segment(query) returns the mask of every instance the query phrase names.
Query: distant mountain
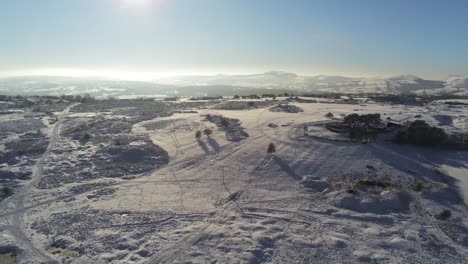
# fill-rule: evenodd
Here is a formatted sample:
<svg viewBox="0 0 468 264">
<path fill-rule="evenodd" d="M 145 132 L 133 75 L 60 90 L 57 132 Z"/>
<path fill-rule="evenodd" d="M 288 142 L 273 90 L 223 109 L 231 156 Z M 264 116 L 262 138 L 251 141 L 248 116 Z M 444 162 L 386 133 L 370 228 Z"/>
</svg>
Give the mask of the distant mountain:
<svg viewBox="0 0 468 264">
<path fill-rule="evenodd" d="M 183 76 L 154 80 L 158 83 L 179 86 L 206 86 L 219 85 L 255 88 L 289 90 L 293 90 L 301 92 L 360 92 L 363 90 L 374 91 L 376 86 L 375 82 L 369 82 L 365 79 L 361 78 L 355 78 L 340 76 L 329 76 L 325 75 L 311 76 L 303 76 L 281 71 L 271 71 L 266 73 L 247 75 L 223 75 L 201 76 Z"/>
<path fill-rule="evenodd" d="M 464 96 L 468 96 L 468 78 L 457 75 L 451 75 L 441 86 L 430 89 L 431 88 L 424 87 L 413 92 L 417 94 L 434 95 L 449 95 Z"/>
<path fill-rule="evenodd" d="M 261 74 L 243 75 L 223 75 L 201 76 L 183 76 L 156 80 L 157 83 L 170 84 L 180 86 L 198 86 L 221 85 L 241 86 L 248 87 L 264 88 L 266 87 L 270 88 L 285 87 L 283 88 L 300 86 L 303 82 L 303 77 L 291 73 L 276 71 L 272 71 Z"/>
<path fill-rule="evenodd" d="M 215 85 L 236 86 L 256 88 L 279 89 L 294 90 L 300 92 L 364 93 L 379 93 L 400 94 L 413 93 L 440 94 L 455 93 L 462 95 L 468 93 L 468 79 L 460 76 L 450 76 L 446 81 L 436 80 L 428 80 L 412 75 L 402 75 L 385 78 L 356 78 L 341 76 L 330 76 L 326 75 L 308 76 L 303 76 L 281 71 L 271 71 L 260 74 L 246 75 L 224 75 L 202 76 L 183 76 L 156 80 L 157 83 L 170 84 L 178 86 L 206 86 Z"/>
<path fill-rule="evenodd" d="M 412 75 L 402 75 L 398 76 L 391 77 L 386 79 L 387 84 L 389 93 L 410 93 L 422 89 L 430 89 L 430 90 L 444 87 L 444 82 L 442 81 L 425 80 L 419 77 Z"/>
<path fill-rule="evenodd" d="M 304 92 L 328 92 L 351 93 L 368 93 L 372 92 L 387 93 L 405 93 L 410 92 L 424 88 L 430 88 L 430 89 L 442 87 L 443 81 L 428 81 L 415 76 L 409 75 L 392 77 L 387 79 L 379 78 L 356 78 L 341 76 L 318 75 L 316 76 L 302 76 L 291 73 L 278 71 L 271 71 L 260 74 L 248 75 L 225 75 L 203 76 L 184 76 L 155 80 L 159 83 L 181 86 L 227 85 L 258 88 L 283 89 L 298 90 Z"/>
<path fill-rule="evenodd" d="M 67 94 L 67 95 L 88 94 L 98 97 L 112 97 L 138 95 L 156 95 L 163 94 L 168 90 L 173 90 L 173 86 L 155 84 L 155 83 L 131 81 L 120 81 L 92 78 L 81 78 L 53 76 L 27 76 L 25 77 L 20 77 L 0 78 L 0 94 L 13 95 L 55 95 L 55 96 Z"/>
<path fill-rule="evenodd" d="M 184 96 L 213 96 L 224 95 L 228 96 L 236 94 L 242 95 L 251 94 L 291 92 L 290 93 L 373 93 L 402 94 L 410 93 L 432 95 L 468 95 L 468 78 L 460 76 L 450 76 L 446 81 L 428 80 L 412 75 L 403 75 L 386 78 L 355 78 L 351 77 L 322 75 L 312 76 L 305 76 L 279 71 L 271 71 L 259 74 L 239 75 L 182 76 L 155 80 L 152 82 L 120 81 L 92 78 L 50 77 L 34 76 L 28 77 L 0 78 L 0 94 L 14 95 L 18 94 L 23 95 L 29 94 L 40 95 L 87 94 L 99 97 L 124 97 L 156 95 L 169 96 L 177 95 Z"/>
<path fill-rule="evenodd" d="M 468 88 L 468 78 L 463 77 L 458 75 L 453 75 L 449 77 L 445 83 L 446 88 L 447 87 L 460 88 Z"/>
</svg>

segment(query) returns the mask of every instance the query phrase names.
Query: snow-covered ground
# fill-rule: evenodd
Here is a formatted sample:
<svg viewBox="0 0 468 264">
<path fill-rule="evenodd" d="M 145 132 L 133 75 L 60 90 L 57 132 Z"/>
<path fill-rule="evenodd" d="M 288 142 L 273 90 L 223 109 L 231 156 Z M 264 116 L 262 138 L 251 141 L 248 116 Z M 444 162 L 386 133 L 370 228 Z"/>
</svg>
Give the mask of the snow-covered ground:
<svg viewBox="0 0 468 264">
<path fill-rule="evenodd" d="M 192 111 L 159 116 L 148 113 L 149 106 L 142 115 L 137 110 L 139 106 L 118 107 L 118 101 L 104 112 L 91 111 L 92 107 L 82 105 L 66 108 L 55 123 L 47 126 L 49 147 L 33 168 L 32 180 L 0 204 L 0 254 L 14 249 L 19 263 L 324 263 L 468 263 L 468 152 L 435 149 L 396 145 L 381 138 L 374 144 L 359 144 L 329 137 L 330 132 L 317 126 L 304 133 L 304 125 L 329 120 L 325 115 L 331 112 L 336 119 L 351 113 L 380 113 L 382 118 L 401 122 L 423 119 L 450 132 L 466 132 L 468 107 L 442 104 L 411 106 L 375 104 L 291 103 L 304 111 L 296 113 L 270 111 L 271 105 L 267 104 L 242 110 L 225 110 L 215 105 L 179 108 Z M 236 119 L 249 136 L 239 140 L 232 140 L 230 126 Z M 226 127 L 210 121 L 207 115 L 224 117 L 230 120 Z M 195 131 L 211 129 L 212 135 L 195 139 Z M 269 143 L 275 143 L 276 153 L 266 154 Z M 169 158 L 155 161 L 151 155 L 165 155 Z M 440 213 L 448 209 L 452 215 L 446 219 Z M 61 184 L 48 185 L 48 177 Z M 113 159 L 115 163 L 105 166 L 106 159 Z M 83 138 L 84 132 L 92 134 L 88 139 Z M 146 118 L 133 118 L 132 113 Z"/>
</svg>

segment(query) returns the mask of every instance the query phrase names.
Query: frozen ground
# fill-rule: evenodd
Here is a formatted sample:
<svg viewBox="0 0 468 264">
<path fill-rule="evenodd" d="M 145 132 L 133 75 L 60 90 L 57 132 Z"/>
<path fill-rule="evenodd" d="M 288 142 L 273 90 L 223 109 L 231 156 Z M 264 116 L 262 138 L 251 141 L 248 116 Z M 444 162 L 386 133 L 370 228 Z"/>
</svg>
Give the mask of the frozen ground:
<svg viewBox="0 0 468 264">
<path fill-rule="evenodd" d="M 376 104 L 356 105 L 325 103 L 289 103 L 300 108 L 304 112 L 270 111 L 278 102 L 251 103 L 239 101 L 217 105 L 209 103 L 135 103 L 131 100 L 91 104 L 71 105 L 57 115 L 58 121 L 52 124 L 45 122 L 39 126 L 35 120 L 27 126 L 46 131 L 47 147 L 30 165 L 21 168 L 31 171 L 31 180 L 25 179 L 14 194 L 0 203 L 0 254 L 14 252 L 19 263 L 468 263 L 468 180 L 468 152 L 424 148 L 396 145 L 381 138 L 374 144 L 358 144 L 332 137 L 329 131 L 319 127 L 328 112 L 338 119 L 349 113 L 381 113 L 383 118 L 402 122 L 420 119 L 454 132 L 464 132 L 467 121 L 468 107 L 461 105 L 432 104 L 424 106 L 409 106 Z M 197 141 L 194 133 L 208 128 L 214 131 L 210 137 L 204 135 Z M 276 153 L 269 155 L 265 151 L 269 143 L 276 144 Z M 5 140 L 14 140 L 20 132 L 10 132 Z M 315 124 L 306 134 L 303 124 Z M 9 171 L 10 167 L 4 163 L 1 170 Z M 440 213 L 449 209 L 450 217 Z"/>
</svg>

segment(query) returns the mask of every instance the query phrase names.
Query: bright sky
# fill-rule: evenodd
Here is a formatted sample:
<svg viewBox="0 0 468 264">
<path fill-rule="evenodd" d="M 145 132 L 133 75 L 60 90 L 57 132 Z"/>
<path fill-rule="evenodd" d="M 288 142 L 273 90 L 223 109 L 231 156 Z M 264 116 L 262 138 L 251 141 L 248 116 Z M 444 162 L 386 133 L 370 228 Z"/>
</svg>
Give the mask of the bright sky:
<svg viewBox="0 0 468 264">
<path fill-rule="evenodd" d="M 254 73 L 272 70 L 281 70 L 304 74 L 333 74 L 353 76 L 366 76 L 404 74 L 415 74 L 425 78 L 444 79 L 451 74 L 468 75 L 468 0 L 290 0 L 89 0 L 0 0 L 0 74 L 43 74 L 86 75 L 92 73 L 98 75 L 121 75 L 125 73 L 133 78 L 181 74 L 242 73 Z"/>
</svg>

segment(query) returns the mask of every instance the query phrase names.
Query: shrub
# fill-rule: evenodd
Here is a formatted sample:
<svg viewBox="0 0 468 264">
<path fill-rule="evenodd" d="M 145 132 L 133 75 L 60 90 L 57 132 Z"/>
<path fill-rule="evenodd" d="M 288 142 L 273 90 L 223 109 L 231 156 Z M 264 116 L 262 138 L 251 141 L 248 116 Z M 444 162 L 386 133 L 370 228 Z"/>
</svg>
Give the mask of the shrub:
<svg viewBox="0 0 468 264">
<path fill-rule="evenodd" d="M 329 112 L 330 113 L 328 113 L 324 116 L 327 118 L 332 118 L 335 116 L 333 114 Z"/>
<path fill-rule="evenodd" d="M 408 138 L 409 142 L 422 145 L 435 145 L 439 144 L 447 138 L 447 135 L 443 129 L 429 126 L 425 121 L 421 120 L 417 120 L 412 123 L 408 129 Z"/>
<path fill-rule="evenodd" d="M 225 118 L 224 117 L 221 121 L 221 125 L 225 127 L 228 127 L 229 125 L 229 121 Z"/>
<path fill-rule="evenodd" d="M 212 136 L 212 130 L 208 128 L 204 130 L 204 134 L 208 137 L 210 137 L 211 134 Z"/>
<path fill-rule="evenodd" d="M 440 214 L 436 215 L 436 218 L 440 220 L 445 220 L 449 219 L 452 215 L 451 211 L 447 209 L 446 209 L 444 210 L 443 210 Z"/>
<path fill-rule="evenodd" d="M 390 186 L 390 184 L 386 182 L 384 182 L 373 180 L 360 180 L 357 182 L 357 186 L 358 185 L 375 186 L 383 188 L 386 188 Z"/>
<path fill-rule="evenodd" d="M 349 135 L 351 140 L 355 142 L 362 143 L 375 142 L 377 137 L 376 133 L 368 128 L 364 126 L 356 126 L 351 128 L 350 133 Z"/>
<path fill-rule="evenodd" d="M 202 135 L 202 132 L 198 130 L 197 132 L 196 130 L 195 136 L 198 141 L 201 137 Z"/>
<path fill-rule="evenodd" d="M 10 188 L 8 187 L 4 187 L 0 189 L 0 196 L 7 197 L 11 196 L 13 194 L 13 190 Z"/>
<path fill-rule="evenodd" d="M 366 115 L 351 114 L 344 117 L 343 121 L 346 125 L 351 126 L 362 125 L 366 125 L 377 124 L 381 122 L 381 119 L 380 114 L 376 113 L 377 114 L 364 114 Z"/>
<path fill-rule="evenodd" d="M 407 130 L 399 131 L 394 138 L 395 143 L 403 144 L 407 143 L 412 144 L 427 146 L 435 146 L 440 144 L 447 140 L 448 136 L 445 131 L 441 128 L 429 126 L 425 121 L 421 120 L 416 120 L 409 126 Z"/>
<path fill-rule="evenodd" d="M 422 183 L 418 183 L 414 186 L 413 190 L 417 192 L 421 192 L 424 188 L 424 185 Z"/>
<path fill-rule="evenodd" d="M 274 143 L 270 143 L 267 149 L 267 153 L 270 154 L 272 154 L 276 152 L 276 147 Z"/>
<path fill-rule="evenodd" d="M 85 142 L 91 139 L 92 137 L 89 133 L 85 133 L 83 136 L 83 141 L 85 141 Z"/>
</svg>

